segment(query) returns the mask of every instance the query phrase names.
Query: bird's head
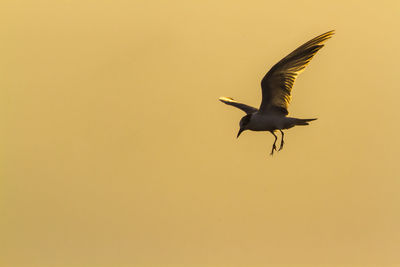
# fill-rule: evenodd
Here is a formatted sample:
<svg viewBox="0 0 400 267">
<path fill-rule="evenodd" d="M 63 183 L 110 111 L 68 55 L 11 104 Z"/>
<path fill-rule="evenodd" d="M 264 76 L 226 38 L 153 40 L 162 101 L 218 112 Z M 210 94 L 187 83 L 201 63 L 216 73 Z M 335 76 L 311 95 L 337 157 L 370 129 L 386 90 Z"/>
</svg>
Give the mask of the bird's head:
<svg viewBox="0 0 400 267">
<path fill-rule="evenodd" d="M 237 139 L 243 131 L 248 129 L 247 127 L 251 119 L 252 114 L 248 114 L 241 118 L 239 125 L 240 127 L 238 134 L 237 135 Z"/>
</svg>

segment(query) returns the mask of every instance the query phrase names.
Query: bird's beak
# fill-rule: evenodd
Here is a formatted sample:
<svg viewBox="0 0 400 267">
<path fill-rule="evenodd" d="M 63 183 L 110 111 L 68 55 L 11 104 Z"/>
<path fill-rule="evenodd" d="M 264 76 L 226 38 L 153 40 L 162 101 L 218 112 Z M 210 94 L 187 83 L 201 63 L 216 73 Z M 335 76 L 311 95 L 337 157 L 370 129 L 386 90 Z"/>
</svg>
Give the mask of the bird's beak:
<svg viewBox="0 0 400 267">
<path fill-rule="evenodd" d="M 244 130 L 244 128 L 240 128 L 239 132 L 238 132 L 237 137 L 237 139 Z"/>
</svg>

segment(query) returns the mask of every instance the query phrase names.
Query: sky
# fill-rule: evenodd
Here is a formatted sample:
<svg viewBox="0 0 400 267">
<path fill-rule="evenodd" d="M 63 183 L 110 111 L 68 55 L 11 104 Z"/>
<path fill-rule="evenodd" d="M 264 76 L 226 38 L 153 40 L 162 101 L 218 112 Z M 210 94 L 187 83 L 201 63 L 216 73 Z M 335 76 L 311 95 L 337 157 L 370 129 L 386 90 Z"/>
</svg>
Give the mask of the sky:
<svg viewBox="0 0 400 267">
<path fill-rule="evenodd" d="M 400 266 L 400 177 L 398 129 L 400 120 L 398 79 L 400 11 L 400 1 L 248 1 L 206 0 L 200 1 L 52 0 L 20 1 L 3 0 L 0 4 L 0 159 L 0 265 L 6 267 L 115 267 L 286 266 L 318 267 L 355 266 Z M 319 119 L 308 126 L 286 130 L 284 149 L 273 156 L 268 155 L 274 138 L 270 133 L 246 131 L 236 140 L 242 111 L 218 102 L 220 96 L 231 97 L 258 108 L 261 96 L 260 81 L 269 68 L 301 44 L 318 35 L 333 29 L 337 32 L 318 53 L 295 82 L 289 116 Z"/>
</svg>

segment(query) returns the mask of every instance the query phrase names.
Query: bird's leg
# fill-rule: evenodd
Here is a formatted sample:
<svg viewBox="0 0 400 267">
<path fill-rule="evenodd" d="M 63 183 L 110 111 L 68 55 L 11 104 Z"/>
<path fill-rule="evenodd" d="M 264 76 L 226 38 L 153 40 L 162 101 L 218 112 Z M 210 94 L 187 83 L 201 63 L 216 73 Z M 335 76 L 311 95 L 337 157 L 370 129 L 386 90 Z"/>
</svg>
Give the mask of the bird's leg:
<svg viewBox="0 0 400 267">
<path fill-rule="evenodd" d="M 284 133 L 280 128 L 279 130 L 281 133 L 281 142 L 280 147 L 278 151 L 282 150 L 282 149 L 284 145 Z"/>
<path fill-rule="evenodd" d="M 273 131 L 270 131 L 271 133 L 275 138 L 272 148 L 272 150 L 270 154 L 272 156 L 274 152 L 274 150 L 278 150 L 276 149 L 276 145 L 277 137 Z"/>
</svg>

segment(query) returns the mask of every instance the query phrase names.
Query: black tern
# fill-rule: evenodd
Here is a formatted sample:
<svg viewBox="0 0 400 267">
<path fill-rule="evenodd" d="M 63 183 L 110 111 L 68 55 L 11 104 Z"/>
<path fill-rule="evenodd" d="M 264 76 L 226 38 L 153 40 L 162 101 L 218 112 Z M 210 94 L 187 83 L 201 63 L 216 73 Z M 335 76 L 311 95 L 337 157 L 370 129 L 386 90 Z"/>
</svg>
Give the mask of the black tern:
<svg viewBox="0 0 400 267">
<path fill-rule="evenodd" d="M 245 130 L 260 131 L 269 131 L 275 138 L 270 155 L 273 155 L 274 151 L 279 151 L 283 148 L 284 142 L 284 132 L 281 130 L 286 130 L 298 125 L 309 125 L 310 121 L 316 120 L 316 118 L 308 119 L 301 119 L 292 117 L 288 117 L 288 108 L 291 98 L 291 91 L 296 78 L 304 69 L 318 51 L 324 46 L 323 43 L 334 35 L 334 31 L 329 31 L 314 38 L 302 45 L 281 60 L 271 68 L 261 81 L 262 95 L 262 101 L 259 109 L 240 103 L 229 97 L 220 97 L 219 100 L 226 104 L 233 106 L 240 109 L 247 114 L 240 120 L 240 128 L 237 137 Z M 279 150 L 276 149 L 277 136 L 275 133 L 278 129 L 281 133 L 281 141 Z"/>
</svg>

